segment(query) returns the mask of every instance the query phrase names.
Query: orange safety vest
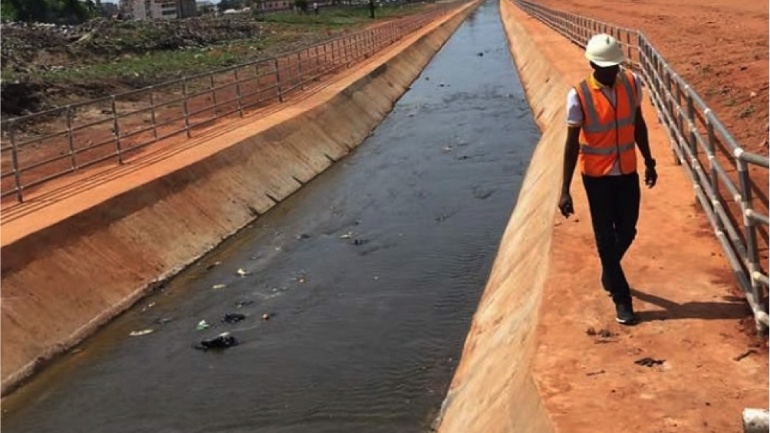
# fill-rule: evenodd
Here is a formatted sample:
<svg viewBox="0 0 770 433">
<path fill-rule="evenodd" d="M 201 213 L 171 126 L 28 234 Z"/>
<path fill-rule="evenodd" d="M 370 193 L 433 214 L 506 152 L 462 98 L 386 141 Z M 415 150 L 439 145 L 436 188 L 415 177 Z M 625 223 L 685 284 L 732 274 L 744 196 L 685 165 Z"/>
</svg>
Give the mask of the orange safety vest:
<svg viewBox="0 0 770 433">
<path fill-rule="evenodd" d="M 616 104 L 615 108 L 598 87 L 583 80 L 576 88 L 584 116 L 580 134 L 580 142 L 579 165 L 582 173 L 591 177 L 598 177 L 606 175 L 611 171 L 616 159 L 620 160 L 620 170 L 624 175 L 636 172 L 636 158 L 634 133 L 635 127 L 635 114 L 638 96 L 635 81 L 630 71 L 620 71 L 615 83 Z"/>
</svg>

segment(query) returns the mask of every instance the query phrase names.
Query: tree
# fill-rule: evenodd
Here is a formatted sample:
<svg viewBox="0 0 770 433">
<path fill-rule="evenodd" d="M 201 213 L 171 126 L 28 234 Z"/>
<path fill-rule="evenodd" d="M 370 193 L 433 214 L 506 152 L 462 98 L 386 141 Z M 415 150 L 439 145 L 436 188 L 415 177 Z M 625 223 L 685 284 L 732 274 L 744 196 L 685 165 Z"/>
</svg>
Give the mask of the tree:
<svg viewBox="0 0 770 433">
<path fill-rule="evenodd" d="M 45 0 L 0 0 L 0 6 L 3 10 L 3 18 L 13 21 L 19 21 L 30 22 L 35 21 L 42 22 L 46 21 L 49 14 L 49 3 Z"/>
<path fill-rule="evenodd" d="M 58 18 L 66 22 L 73 24 L 83 22 L 89 18 L 89 11 L 85 4 L 78 0 L 63 0 L 61 7 L 61 12 Z"/>
<path fill-rule="evenodd" d="M 308 8 L 308 0 L 294 0 L 294 5 L 303 13 L 307 12 Z"/>
<path fill-rule="evenodd" d="M 0 0 L 0 7 L 2 10 L 2 17 L 7 20 L 29 22 L 57 22 L 78 23 L 83 22 L 89 19 L 95 6 L 92 0 L 86 0 L 86 4 L 79 0 Z"/>
</svg>

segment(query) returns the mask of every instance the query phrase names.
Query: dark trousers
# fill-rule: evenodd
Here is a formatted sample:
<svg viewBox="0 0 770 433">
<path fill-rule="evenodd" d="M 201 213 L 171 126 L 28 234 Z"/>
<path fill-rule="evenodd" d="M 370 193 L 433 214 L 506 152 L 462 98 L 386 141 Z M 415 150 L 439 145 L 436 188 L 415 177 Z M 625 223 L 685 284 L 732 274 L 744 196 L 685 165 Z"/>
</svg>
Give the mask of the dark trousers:
<svg viewBox="0 0 770 433">
<path fill-rule="evenodd" d="M 610 293 L 615 303 L 622 303 L 631 302 L 630 289 L 621 265 L 621 261 L 625 253 L 630 246 L 636 234 L 636 225 L 638 221 L 640 202 L 640 190 L 639 177 L 637 173 L 627 175 L 594 177 L 583 176 L 583 182 L 587 195 L 596 243 L 602 266 L 601 282 L 605 290 Z"/>
</svg>

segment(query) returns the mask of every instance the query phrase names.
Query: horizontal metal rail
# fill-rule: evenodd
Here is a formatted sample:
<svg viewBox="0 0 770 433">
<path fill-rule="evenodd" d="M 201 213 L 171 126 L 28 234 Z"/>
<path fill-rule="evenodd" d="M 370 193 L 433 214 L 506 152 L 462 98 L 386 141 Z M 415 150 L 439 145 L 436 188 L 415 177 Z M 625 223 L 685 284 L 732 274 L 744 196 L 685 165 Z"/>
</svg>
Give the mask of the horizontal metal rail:
<svg viewBox="0 0 770 433">
<path fill-rule="evenodd" d="M 765 196 L 762 209 L 757 209 L 752 196 L 756 188 L 749 177 L 748 165 L 765 169 L 760 177 L 764 183 L 767 178 L 768 157 L 745 151 L 699 95 L 664 59 L 642 32 L 596 20 L 548 8 L 526 0 L 510 0 L 518 7 L 583 48 L 590 37 L 598 33 L 606 33 L 618 38 L 627 57 L 625 66 L 636 71 L 642 78 L 649 92 L 651 101 L 658 111 L 658 119 L 665 127 L 670 140 L 672 151 L 678 163 L 684 165 L 693 185 L 696 201 L 700 204 L 713 228 L 716 236 L 725 251 L 727 259 L 754 314 L 758 328 L 767 331 L 768 316 L 764 306 L 768 287 L 768 274 L 760 262 L 758 250 L 759 226 L 763 226 L 766 233 L 768 226 L 767 204 Z M 731 209 L 726 203 L 736 203 L 739 210 Z"/>
</svg>

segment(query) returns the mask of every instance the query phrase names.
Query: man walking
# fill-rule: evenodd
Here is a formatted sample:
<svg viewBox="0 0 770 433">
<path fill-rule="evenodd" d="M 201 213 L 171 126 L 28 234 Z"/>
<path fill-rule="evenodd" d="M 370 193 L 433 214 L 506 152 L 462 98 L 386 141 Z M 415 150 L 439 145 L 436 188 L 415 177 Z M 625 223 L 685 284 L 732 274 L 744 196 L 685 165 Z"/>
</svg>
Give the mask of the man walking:
<svg viewBox="0 0 770 433">
<path fill-rule="evenodd" d="M 650 189 L 657 183 L 656 163 L 650 152 L 647 128 L 641 110 L 642 92 L 640 79 L 632 72 L 621 68 L 624 58 L 622 47 L 614 37 L 601 33 L 591 38 L 586 46 L 585 55 L 594 72 L 568 92 L 567 115 L 568 129 L 564 157 L 562 190 L 558 206 L 565 218 L 574 213 L 573 202 L 569 191 L 573 173 L 578 162 L 588 200 L 595 239 L 602 267 L 601 282 L 604 288 L 611 296 L 616 308 L 616 321 L 629 326 L 636 322 L 629 285 L 622 269 L 621 260 L 635 237 L 640 205 L 640 189 L 635 147 L 638 148 L 644 160 L 645 169 L 644 182 Z"/>
</svg>

